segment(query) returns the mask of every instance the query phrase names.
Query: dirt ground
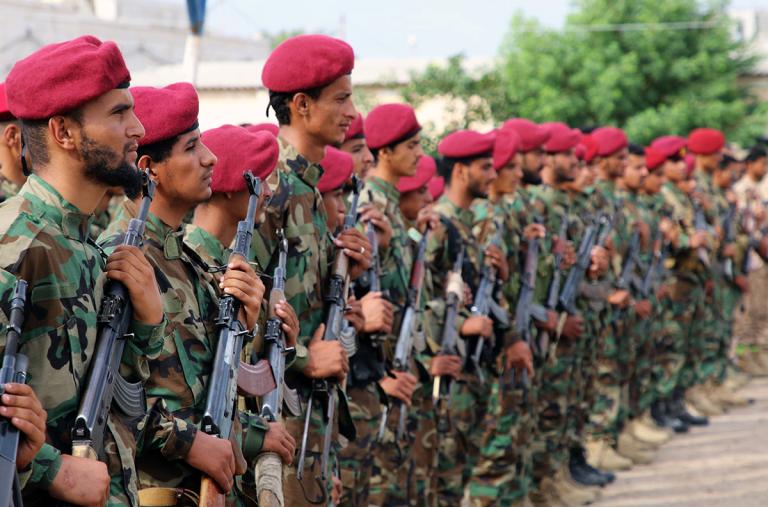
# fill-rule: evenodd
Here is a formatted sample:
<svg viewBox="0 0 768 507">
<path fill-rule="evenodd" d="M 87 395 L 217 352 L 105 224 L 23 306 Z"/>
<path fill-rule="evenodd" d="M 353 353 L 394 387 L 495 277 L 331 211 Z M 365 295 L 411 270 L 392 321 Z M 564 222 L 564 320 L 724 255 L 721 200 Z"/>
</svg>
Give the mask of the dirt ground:
<svg viewBox="0 0 768 507">
<path fill-rule="evenodd" d="M 687 434 L 676 436 L 660 450 L 654 463 L 618 473 L 617 481 L 604 489 L 602 499 L 593 505 L 597 507 L 647 507 L 651 506 L 700 507 L 759 507 L 768 506 L 768 379 L 755 379 L 740 392 L 755 400 L 754 404 L 743 408 L 731 409 L 727 414 L 712 418 L 709 426 L 694 429 Z"/>
</svg>

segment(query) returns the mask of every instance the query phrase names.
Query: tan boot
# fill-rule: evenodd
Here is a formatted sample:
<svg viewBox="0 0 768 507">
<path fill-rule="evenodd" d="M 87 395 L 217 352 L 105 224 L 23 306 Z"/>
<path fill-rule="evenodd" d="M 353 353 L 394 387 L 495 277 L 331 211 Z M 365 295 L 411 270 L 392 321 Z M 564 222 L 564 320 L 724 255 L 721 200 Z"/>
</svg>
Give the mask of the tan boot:
<svg viewBox="0 0 768 507">
<path fill-rule="evenodd" d="M 672 429 L 659 426 L 653 418 L 649 409 L 643 413 L 640 419 L 641 423 L 645 426 L 652 429 L 656 432 L 660 432 L 665 434 L 671 439 L 674 433 Z"/>
<path fill-rule="evenodd" d="M 658 430 L 651 426 L 648 426 L 641 418 L 628 423 L 628 429 L 632 436 L 641 442 L 657 448 L 670 440 L 670 435 L 666 432 Z"/>
<path fill-rule="evenodd" d="M 561 500 L 565 501 L 568 505 L 587 505 L 593 503 L 602 496 L 597 487 L 588 487 L 576 484 L 569 476 L 566 471 L 568 467 L 563 467 L 555 477 L 554 485 Z"/>
<path fill-rule="evenodd" d="M 532 490 L 529 494 L 529 498 L 532 504 L 536 507 L 572 507 L 567 503 L 561 499 L 554 485 L 554 481 L 549 478 L 543 478 L 538 489 Z"/>
<path fill-rule="evenodd" d="M 690 388 L 686 394 L 686 398 L 702 415 L 709 416 L 721 415 L 725 412 L 722 407 L 711 400 L 705 393 L 702 386 L 697 386 Z"/>
<path fill-rule="evenodd" d="M 730 388 L 725 383 L 720 385 L 714 385 L 709 388 L 708 393 L 709 397 L 713 399 L 722 405 L 734 407 L 742 407 L 747 406 L 749 402 L 746 397 L 740 395 Z"/>
<path fill-rule="evenodd" d="M 623 470 L 627 470 L 631 468 L 633 464 L 632 460 L 619 455 L 612 447 L 608 441 L 604 439 L 588 439 L 585 445 L 587 452 L 587 460 L 590 465 L 601 470 L 612 471 Z"/>
<path fill-rule="evenodd" d="M 754 377 L 764 377 L 768 376 L 768 367 L 760 363 L 757 354 L 751 351 L 749 351 L 739 357 L 738 364 L 742 372 Z"/>
<path fill-rule="evenodd" d="M 649 464 L 655 459 L 655 450 L 650 446 L 644 444 L 633 436 L 626 428 L 619 436 L 617 450 L 620 455 L 631 460 L 635 464 Z"/>
</svg>

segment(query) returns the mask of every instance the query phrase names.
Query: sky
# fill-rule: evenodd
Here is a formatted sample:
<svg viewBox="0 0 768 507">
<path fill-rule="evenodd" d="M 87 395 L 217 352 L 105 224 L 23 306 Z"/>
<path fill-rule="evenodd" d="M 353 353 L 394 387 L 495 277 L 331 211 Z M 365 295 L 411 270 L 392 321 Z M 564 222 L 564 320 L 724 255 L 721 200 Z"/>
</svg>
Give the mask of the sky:
<svg viewBox="0 0 768 507">
<path fill-rule="evenodd" d="M 354 48 L 358 57 L 377 58 L 399 58 L 416 57 L 439 58 L 461 53 L 471 57 L 491 57 L 496 54 L 514 13 L 519 12 L 537 19 L 546 26 L 556 28 L 562 26 L 572 4 L 572 0 L 385 0 L 381 1 L 319 0 L 283 0 L 268 2 L 261 0 L 208 0 L 207 29 L 221 34 L 248 35 L 264 31 L 272 33 L 301 29 L 307 32 L 319 32 L 343 36 Z M 732 8 L 766 8 L 766 0 L 732 0 Z"/>
</svg>

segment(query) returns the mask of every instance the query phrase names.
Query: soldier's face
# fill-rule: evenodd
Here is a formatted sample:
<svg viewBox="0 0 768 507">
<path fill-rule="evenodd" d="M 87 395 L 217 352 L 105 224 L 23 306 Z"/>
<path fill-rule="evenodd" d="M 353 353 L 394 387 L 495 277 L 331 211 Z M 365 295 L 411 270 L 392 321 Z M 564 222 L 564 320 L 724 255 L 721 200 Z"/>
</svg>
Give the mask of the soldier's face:
<svg viewBox="0 0 768 507">
<path fill-rule="evenodd" d="M 607 173 L 612 177 L 617 178 L 621 178 L 623 175 L 626 167 L 628 154 L 628 150 L 626 148 L 611 155 L 606 158 L 606 165 Z"/>
<path fill-rule="evenodd" d="M 512 162 L 504 166 L 497 171 L 497 178 L 492 184 L 495 192 L 501 195 L 512 193 L 517 189 L 521 182 L 523 177 L 523 172 L 515 157 Z"/>
<path fill-rule="evenodd" d="M 686 168 L 684 160 L 678 158 L 666 160 L 662 166 L 662 170 L 666 179 L 672 182 L 679 182 L 686 179 Z"/>
<path fill-rule="evenodd" d="M 571 182 L 576 179 L 578 167 L 578 162 L 574 154 L 573 149 L 566 152 L 556 153 L 550 156 L 551 162 L 557 182 Z"/>
<path fill-rule="evenodd" d="M 497 176 L 496 172 L 493 167 L 492 158 L 488 157 L 484 157 L 473 160 L 468 167 L 468 190 L 473 198 L 483 198 L 487 197 L 490 186 Z"/>
<path fill-rule="evenodd" d="M 355 107 L 352 101 L 352 92 L 351 77 L 347 75 L 339 78 L 324 88 L 316 100 L 305 96 L 307 101 L 306 108 L 301 111 L 307 134 L 323 144 L 338 146 L 342 144 L 346 133 L 357 114 Z"/>
<path fill-rule="evenodd" d="M 539 148 L 522 154 L 523 163 L 522 164 L 522 168 L 524 176 L 524 182 L 532 184 L 539 184 L 541 181 L 540 172 L 543 165 L 543 151 Z"/>
<path fill-rule="evenodd" d="M 364 138 L 356 138 L 345 141 L 341 146 L 340 149 L 348 153 L 352 156 L 354 163 L 354 172 L 360 179 L 365 179 L 373 164 L 373 157 L 371 152 L 366 143 Z"/>
<path fill-rule="evenodd" d="M 657 169 L 657 170 L 649 173 L 644 182 L 643 189 L 646 194 L 651 195 L 657 194 L 660 190 L 665 180 L 662 171 Z"/>
<path fill-rule="evenodd" d="M 343 189 L 340 188 L 333 191 L 327 192 L 322 194 L 323 202 L 327 216 L 327 223 L 329 231 L 336 231 L 343 223 L 346 209 L 344 204 L 343 193 Z"/>
<path fill-rule="evenodd" d="M 172 148 L 170 156 L 164 161 L 157 165 L 157 191 L 165 196 L 169 202 L 177 202 L 191 207 L 209 199 L 211 195 L 210 185 L 214 166 L 217 160 L 214 154 L 201 141 L 199 128 L 181 135 Z"/>
<path fill-rule="evenodd" d="M 730 164 L 724 169 L 719 169 L 714 172 L 713 177 L 713 181 L 715 185 L 719 188 L 724 190 L 730 188 L 733 180 L 732 179 L 734 171 L 734 164 Z"/>
<path fill-rule="evenodd" d="M 432 196 L 426 184 L 420 188 L 412 191 L 401 194 L 399 204 L 401 212 L 405 218 L 411 221 L 416 221 L 419 211 L 433 202 Z"/>
<path fill-rule="evenodd" d="M 648 174 L 648 171 L 645 165 L 645 158 L 642 156 L 634 155 L 630 155 L 627 165 L 624 172 L 623 181 L 627 188 L 631 190 L 639 190 L 643 185 L 643 183 Z"/>
<path fill-rule="evenodd" d="M 419 133 L 391 148 L 385 148 L 380 152 L 380 156 L 385 158 L 389 167 L 400 177 L 406 177 L 415 176 L 419 161 L 424 154 L 421 144 L 421 138 Z"/>
<path fill-rule="evenodd" d="M 754 178 L 758 180 L 763 178 L 765 176 L 767 167 L 766 162 L 767 159 L 765 157 L 761 157 L 756 160 L 746 163 L 747 171 Z"/>
</svg>

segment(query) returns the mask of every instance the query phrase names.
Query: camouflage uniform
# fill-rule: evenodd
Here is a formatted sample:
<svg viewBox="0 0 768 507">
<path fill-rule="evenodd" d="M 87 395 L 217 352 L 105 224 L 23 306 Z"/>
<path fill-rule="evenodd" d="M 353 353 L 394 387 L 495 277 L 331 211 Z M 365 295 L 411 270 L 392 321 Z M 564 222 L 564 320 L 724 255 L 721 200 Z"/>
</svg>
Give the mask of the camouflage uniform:
<svg viewBox="0 0 768 507">
<path fill-rule="evenodd" d="M 366 493 L 369 489 L 367 503 L 378 505 L 402 505 L 409 501 L 417 505 L 433 494 L 429 487 L 429 482 L 433 476 L 431 466 L 435 445 L 434 441 L 415 443 L 419 426 L 430 425 L 434 418 L 429 399 L 423 396 L 429 378 L 423 366 L 411 365 L 410 372 L 420 380 L 414 393 L 414 406 L 408 413 L 408 432 L 406 442 L 396 442 L 396 431 L 400 415 L 400 404 L 390 399 L 385 431 L 381 442 L 373 444 L 382 418 L 380 389 L 378 383 L 384 373 L 381 367 L 391 364 L 403 313 L 407 299 L 413 258 L 412 243 L 399 207 L 400 194 L 393 185 L 377 177 L 371 177 L 365 183 L 360 196 L 360 205 L 371 202 L 387 218 L 394 231 L 388 249 L 380 249 L 380 281 L 382 289 L 396 309 L 392 335 L 380 337 L 374 345 L 369 338 L 361 340 L 357 352 L 351 361 L 353 387 L 349 390 L 353 420 L 356 412 L 367 417 L 358 419 L 357 424 L 358 439 L 342 451 L 342 471 L 345 466 L 344 456 L 354 452 L 358 453 L 357 464 L 348 459 L 348 467 L 359 467 L 359 476 L 353 479 L 358 488 L 356 505 L 364 505 Z M 376 370 L 374 355 L 378 356 L 379 370 L 374 378 L 362 379 L 361 384 L 372 381 L 366 385 L 358 385 L 357 372 L 368 376 Z M 423 455 L 427 447 L 427 456 L 412 455 L 416 447 Z M 362 462 L 362 456 L 373 459 L 371 463 Z M 368 401 L 356 406 L 356 398 Z M 366 358 L 361 355 L 362 345 Z M 423 349 L 424 343 L 418 345 Z"/>
<path fill-rule="evenodd" d="M 475 460 L 479 454 L 481 433 L 480 423 L 484 417 L 488 393 L 475 374 L 466 372 L 457 379 L 451 379 L 451 397 L 446 412 L 436 415 L 449 423 L 447 431 L 438 431 L 438 452 L 437 473 L 438 505 L 456 505 L 461 501 Z M 432 232 L 427 245 L 426 260 L 427 268 L 432 277 L 431 299 L 428 304 L 431 324 L 434 328 L 434 336 L 441 336 L 445 312 L 445 289 L 446 275 L 452 268 L 461 241 L 465 248 L 465 253 L 462 277 L 474 294 L 480 267 L 480 241 L 472 236 L 473 216 L 471 210 L 459 208 L 444 196 L 432 208 L 442 218 L 439 226 Z M 460 335 L 456 344 L 463 358 L 467 358 L 470 347 Z M 470 315 L 462 305 L 456 324 L 456 330 L 460 330 L 465 318 Z"/>
<path fill-rule="evenodd" d="M 36 175 L 32 175 L 17 196 L 0 205 L 0 232 L 4 246 L 0 255 L 0 267 L 29 283 L 27 312 L 19 350 L 30 358 L 29 381 L 48 414 L 46 443 L 35 458 L 24 501 L 26 505 L 50 505 L 53 501 L 45 493 L 59 470 L 62 451 L 71 449 L 70 431 L 80 400 L 81 387 L 93 356 L 97 327 L 96 319 L 104 281 L 104 259 L 88 235 L 90 218 L 62 198 L 54 188 Z M 142 421 L 125 421 L 111 414 L 105 447 L 111 479 L 109 505 L 138 505 L 136 471 L 134 463 L 135 435 Z M 146 356 L 159 353 L 166 330 L 165 321 L 158 326 L 147 326 L 134 321 L 132 325 L 133 339 L 128 341 L 123 358 L 122 372 L 127 378 L 142 379 L 148 375 Z M 13 286 L 4 284 L 0 290 L 6 303 Z M 0 336 L 5 337 L 5 329 L 0 329 Z M 8 325 L 3 314 L 3 326 Z"/>
<path fill-rule="evenodd" d="M 0 176 L 0 203 L 19 193 L 20 187 L 16 184 Z"/>
<path fill-rule="evenodd" d="M 329 262 L 336 251 L 329 239 L 326 215 L 321 195 L 315 186 L 323 171 L 321 166 L 311 163 L 299 154 L 296 149 L 283 139 L 278 139 L 280 151 L 277 167 L 266 181 L 274 192 L 269 205 L 265 207 L 261 224 L 253 237 L 252 250 L 258 263 L 265 272 L 272 272 L 277 264 L 277 230 L 283 229 L 288 245 L 285 292 L 286 299 L 296 312 L 300 325 L 296 359 L 286 371 L 286 382 L 290 387 L 298 389 L 304 411 L 313 383 L 301 373 L 306 366 L 308 359 L 306 347 L 315 331 L 324 320 L 324 285 L 329 275 Z M 316 397 L 313 404 L 303 481 L 300 485 L 296 475 L 297 458 L 292 466 L 285 467 L 284 484 L 286 505 L 297 505 L 306 501 L 306 497 L 313 500 L 330 494 L 331 481 L 324 485 L 325 491 L 321 490 L 313 477 L 319 475 L 322 444 L 326 424 L 324 420 L 324 404 Z M 354 424 L 349 416 L 346 396 L 340 393 L 338 415 L 339 429 L 349 441 L 354 439 Z M 303 432 L 304 414 L 298 417 L 284 413 L 284 422 L 288 431 L 300 445 Z M 331 460 L 335 460 L 339 445 L 332 445 Z"/>
<path fill-rule="evenodd" d="M 472 472 L 470 495 L 473 506 L 498 505 L 509 505 L 522 500 L 527 496 L 530 485 L 531 461 L 529 449 L 535 428 L 534 415 L 530 402 L 535 396 L 535 386 L 532 381 L 527 397 L 522 389 L 510 386 L 508 372 L 504 372 L 500 364 L 497 374 L 490 378 L 490 393 L 487 410 L 483 424 L 484 429 L 481 442 L 480 457 Z M 520 287 L 521 242 L 522 231 L 518 218 L 520 207 L 513 194 L 502 196 L 496 203 L 483 199 L 475 201 L 472 206 L 475 222 L 474 234 L 478 237 L 490 237 L 494 232 L 487 231 L 490 226 L 495 230 L 494 220 L 499 221 L 504 230 L 502 247 L 510 266 L 510 278 L 502 287 L 505 306 L 513 310 Z"/>
</svg>

